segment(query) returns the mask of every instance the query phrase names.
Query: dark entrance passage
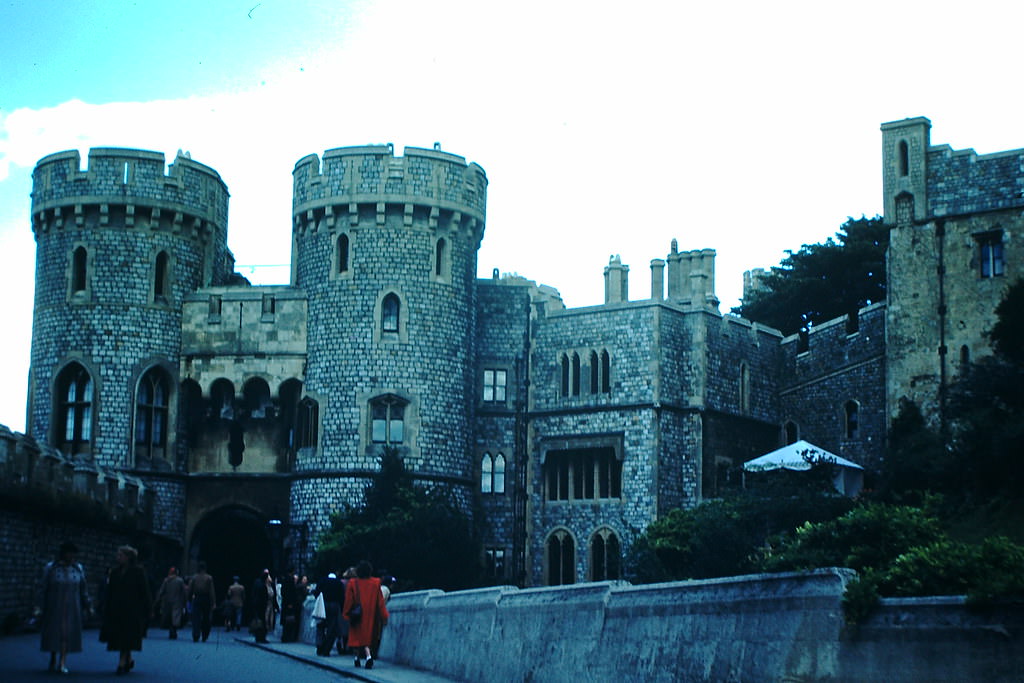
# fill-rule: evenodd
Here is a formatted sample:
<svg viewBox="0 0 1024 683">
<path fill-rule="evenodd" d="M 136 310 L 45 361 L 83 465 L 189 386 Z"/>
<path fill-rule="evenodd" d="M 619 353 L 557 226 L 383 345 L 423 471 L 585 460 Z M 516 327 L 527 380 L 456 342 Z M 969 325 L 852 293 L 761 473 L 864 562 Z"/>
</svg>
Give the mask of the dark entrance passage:
<svg viewBox="0 0 1024 683">
<path fill-rule="evenodd" d="M 218 601 L 222 601 L 233 576 L 238 575 L 248 594 L 256 577 L 266 568 L 271 568 L 273 557 L 273 548 L 266 529 L 266 520 L 251 510 L 239 507 L 226 507 L 209 514 L 198 523 L 193 533 L 189 552 L 190 566 L 194 568 L 199 560 L 205 561 L 209 572 L 214 578 Z"/>
</svg>

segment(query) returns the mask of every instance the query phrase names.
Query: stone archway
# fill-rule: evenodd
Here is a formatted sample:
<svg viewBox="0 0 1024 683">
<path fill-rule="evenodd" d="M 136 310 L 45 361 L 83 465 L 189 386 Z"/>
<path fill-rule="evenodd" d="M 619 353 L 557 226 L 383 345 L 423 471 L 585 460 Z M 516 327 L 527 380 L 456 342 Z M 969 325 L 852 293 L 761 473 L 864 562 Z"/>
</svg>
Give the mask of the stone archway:
<svg viewBox="0 0 1024 683">
<path fill-rule="evenodd" d="M 189 568 L 194 571 L 199 561 L 205 561 L 209 572 L 214 578 L 218 601 L 222 601 L 233 576 L 239 576 L 242 584 L 249 591 L 256 577 L 266 568 L 271 567 L 273 558 L 273 546 L 266 529 L 266 519 L 250 509 L 238 506 L 227 506 L 214 511 L 206 515 L 197 523 L 193 532 L 189 549 Z"/>
</svg>

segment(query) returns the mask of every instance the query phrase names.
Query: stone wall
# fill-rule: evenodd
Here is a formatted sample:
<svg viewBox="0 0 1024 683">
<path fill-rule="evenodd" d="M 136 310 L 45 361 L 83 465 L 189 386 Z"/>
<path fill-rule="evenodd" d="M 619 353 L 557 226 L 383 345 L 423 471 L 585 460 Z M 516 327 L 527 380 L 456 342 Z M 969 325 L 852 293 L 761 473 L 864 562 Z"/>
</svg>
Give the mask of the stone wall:
<svg viewBox="0 0 1024 683">
<path fill-rule="evenodd" d="M 96 466 L 93 462 L 66 458 L 59 452 L 0 426 L 0 549 L 0 631 L 18 628 L 28 619 L 37 600 L 38 583 L 45 563 L 54 560 L 60 543 L 71 540 L 80 548 L 79 559 L 86 571 L 91 598 L 97 603 L 107 568 L 113 565 L 116 547 L 126 543 L 136 546 L 144 563 L 154 567 L 164 567 L 175 562 L 180 553 L 180 543 L 153 532 L 155 495 L 141 479 Z"/>
<path fill-rule="evenodd" d="M 391 617 L 382 642 L 381 657 L 460 681 L 496 680 L 550 682 L 590 680 L 699 681 L 1017 681 L 1024 668 L 1024 611 L 1018 603 L 981 613 L 967 611 L 961 598 L 887 600 L 869 621 L 855 628 L 845 624 L 841 608 L 842 592 L 855 573 L 846 569 L 821 569 L 813 572 L 747 576 L 635 586 L 617 582 L 520 590 L 508 586 L 451 593 L 428 591 L 394 595 L 388 605 Z M 439 644 L 439 633 L 450 646 Z"/>
</svg>

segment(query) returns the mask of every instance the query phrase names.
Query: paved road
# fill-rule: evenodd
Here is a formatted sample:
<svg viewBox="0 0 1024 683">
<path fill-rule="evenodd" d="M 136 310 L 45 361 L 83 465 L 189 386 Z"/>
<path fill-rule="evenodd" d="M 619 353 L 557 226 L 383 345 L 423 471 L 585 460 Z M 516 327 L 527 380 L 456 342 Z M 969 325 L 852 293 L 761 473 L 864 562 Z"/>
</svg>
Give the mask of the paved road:
<svg viewBox="0 0 1024 683">
<path fill-rule="evenodd" d="M 39 651 L 39 635 L 0 637 L 0 681 L 10 683 L 58 681 L 122 681 L 126 683 L 178 683 L 185 681 L 212 681 L 227 683 L 272 682 L 337 683 L 340 674 L 273 652 L 253 647 L 235 640 L 236 634 L 216 629 L 206 643 L 193 643 L 188 632 L 181 633 L 178 640 L 169 641 L 166 631 L 150 630 L 141 652 L 135 653 L 136 669 L 128 676 L 114 676 L 118 655 L 106 651 L 104 644 L 98 642 L 98 630 L 86 630 L 83 635 L 83 652 L 68 656 L 69 676 L 62 676 L 47 672 L 49 654 Z"/>
</svg>

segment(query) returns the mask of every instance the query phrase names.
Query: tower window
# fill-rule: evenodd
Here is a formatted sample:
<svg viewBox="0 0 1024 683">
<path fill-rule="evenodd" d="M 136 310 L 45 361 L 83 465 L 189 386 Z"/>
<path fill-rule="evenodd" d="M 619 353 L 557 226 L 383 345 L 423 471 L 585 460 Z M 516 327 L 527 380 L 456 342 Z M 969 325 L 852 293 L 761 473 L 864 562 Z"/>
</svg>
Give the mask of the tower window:
<svg viewBox="0 0 1024 683">
<path fill-rule="evenodd" d="M 309 448 L 316 448 L 318 441 L 318 427 L 319 407 L 317 401 L 307 395 L 299 401 L 296 416 L 296 439 L 295 443 L 296 449 Z"/>
<path fill-rule="evenodd" d="M 739 389 L 739 406 L 741 414 L 748 414 L 750 411 L 750 372 L 747 364 L 744 361 L 740 366 Z"/>
<path fill-rule="evenodd" d="M 407 402 L 396 396 L 389 395 L 373 400 L 370 405 L 371 417 L 371 439 L 373 443 L 391 445 L 402 444 L 404 440 L 404 418 Z"/>
<path fill-rule="evenodd" d="M 399 333 L 399 325 L 400 303 L 397 294 L 391 293 L 386 296 L 382 302 L 381 317 L 382 331 L 386 333 Z"/>
<path fill-rule="evenodd" d="M 349 237 L 345 234 L 341 234 L 337 240 L 337 272 L 340 274 L 347 273 L 350 266 L 350 250 Z"/>
<path fill-rule="evenodd" d="M 561 371 L 561 393 L 563 397 L 568 396 L 569 392 L 570 372 L 569 360 L 567 355 L 563 354 L 560 359 Z"/>
<path fill-rule="evenodd" d="M 909 176 L 909 150 L 907 142 L 905 140 L 901 140 L 898 145 L 899 165 L 899 173 L 901 177 Z"/>
<path fill-rule="evenodd" d="M 483 401 L 489 403 L 505 403 L 507 392 L 507 371 L 496 369 L 485 369 L 483 377 Z"/>
<path fill-rule="evenodd" d="M 845 427 L 845 437 L 848 439 L 856 439 L 859 435 L 859 407 L 856 401 L 847 401 L 844 405 Z"/>
<path fill-rule="evenodd" d="M 1005 275 L 1004 248 L 1001 230 L 977 236 L 980 260 L 980 277 L 985 278 L 999 277 Z"/>
<path fill-rule="evenodd" d="M 57 409 L 59 434 L 58 440 L 58 449 L 70 456 L 89 452 L 90 445 L 93 410 L 93 383 L 88 372 L 79 363 L 70 363 L 58 376 L 56 393 L 59 398 Z"/>
<path fill-rule="evenodd" d="M 167 303 L 168 292 L 169 288 L 169 256 L 164 250 L 157 254 L 154 266 L 154 302 Z"/>
<path fill-rule="evenodd" d="M 591 351 L 590 356 L 590 393 L 594 394 L 598 393 L 600 386 L 600 380 L 599 376 L 600 368 L 596 351 Z"/>
<path fill-rule="evenodd" d="M 144 374 L 138 385 L 136 405 L 135 434 L 135 451 L 137 457 L 164 457 L 166 452 L 169 396 L 169 381 L 165 372 L 159 368 L 152 368 Z"/>
<path fill-rule="evenodd" d="M 579 354 L 573 352 L 572 359 L 572 396 L 580 396 L 580 370 L 581 366 Z"/>
<path fill-rule="evenodd" d="M 439 238 L 435 246 L 434 273 L 435 277 L 441 277 L 444 273 L 444 266 L 446 255 L 446 242 L 444 238 Z"/>
<path fill-rule="evenodd" d="M 79 246 L 73 251 L 72 276 L 72 293 L 83 292 L 87 290 L 87 266 L 88 256 L 87 251 L 84 246 Z"/>
</svg>

